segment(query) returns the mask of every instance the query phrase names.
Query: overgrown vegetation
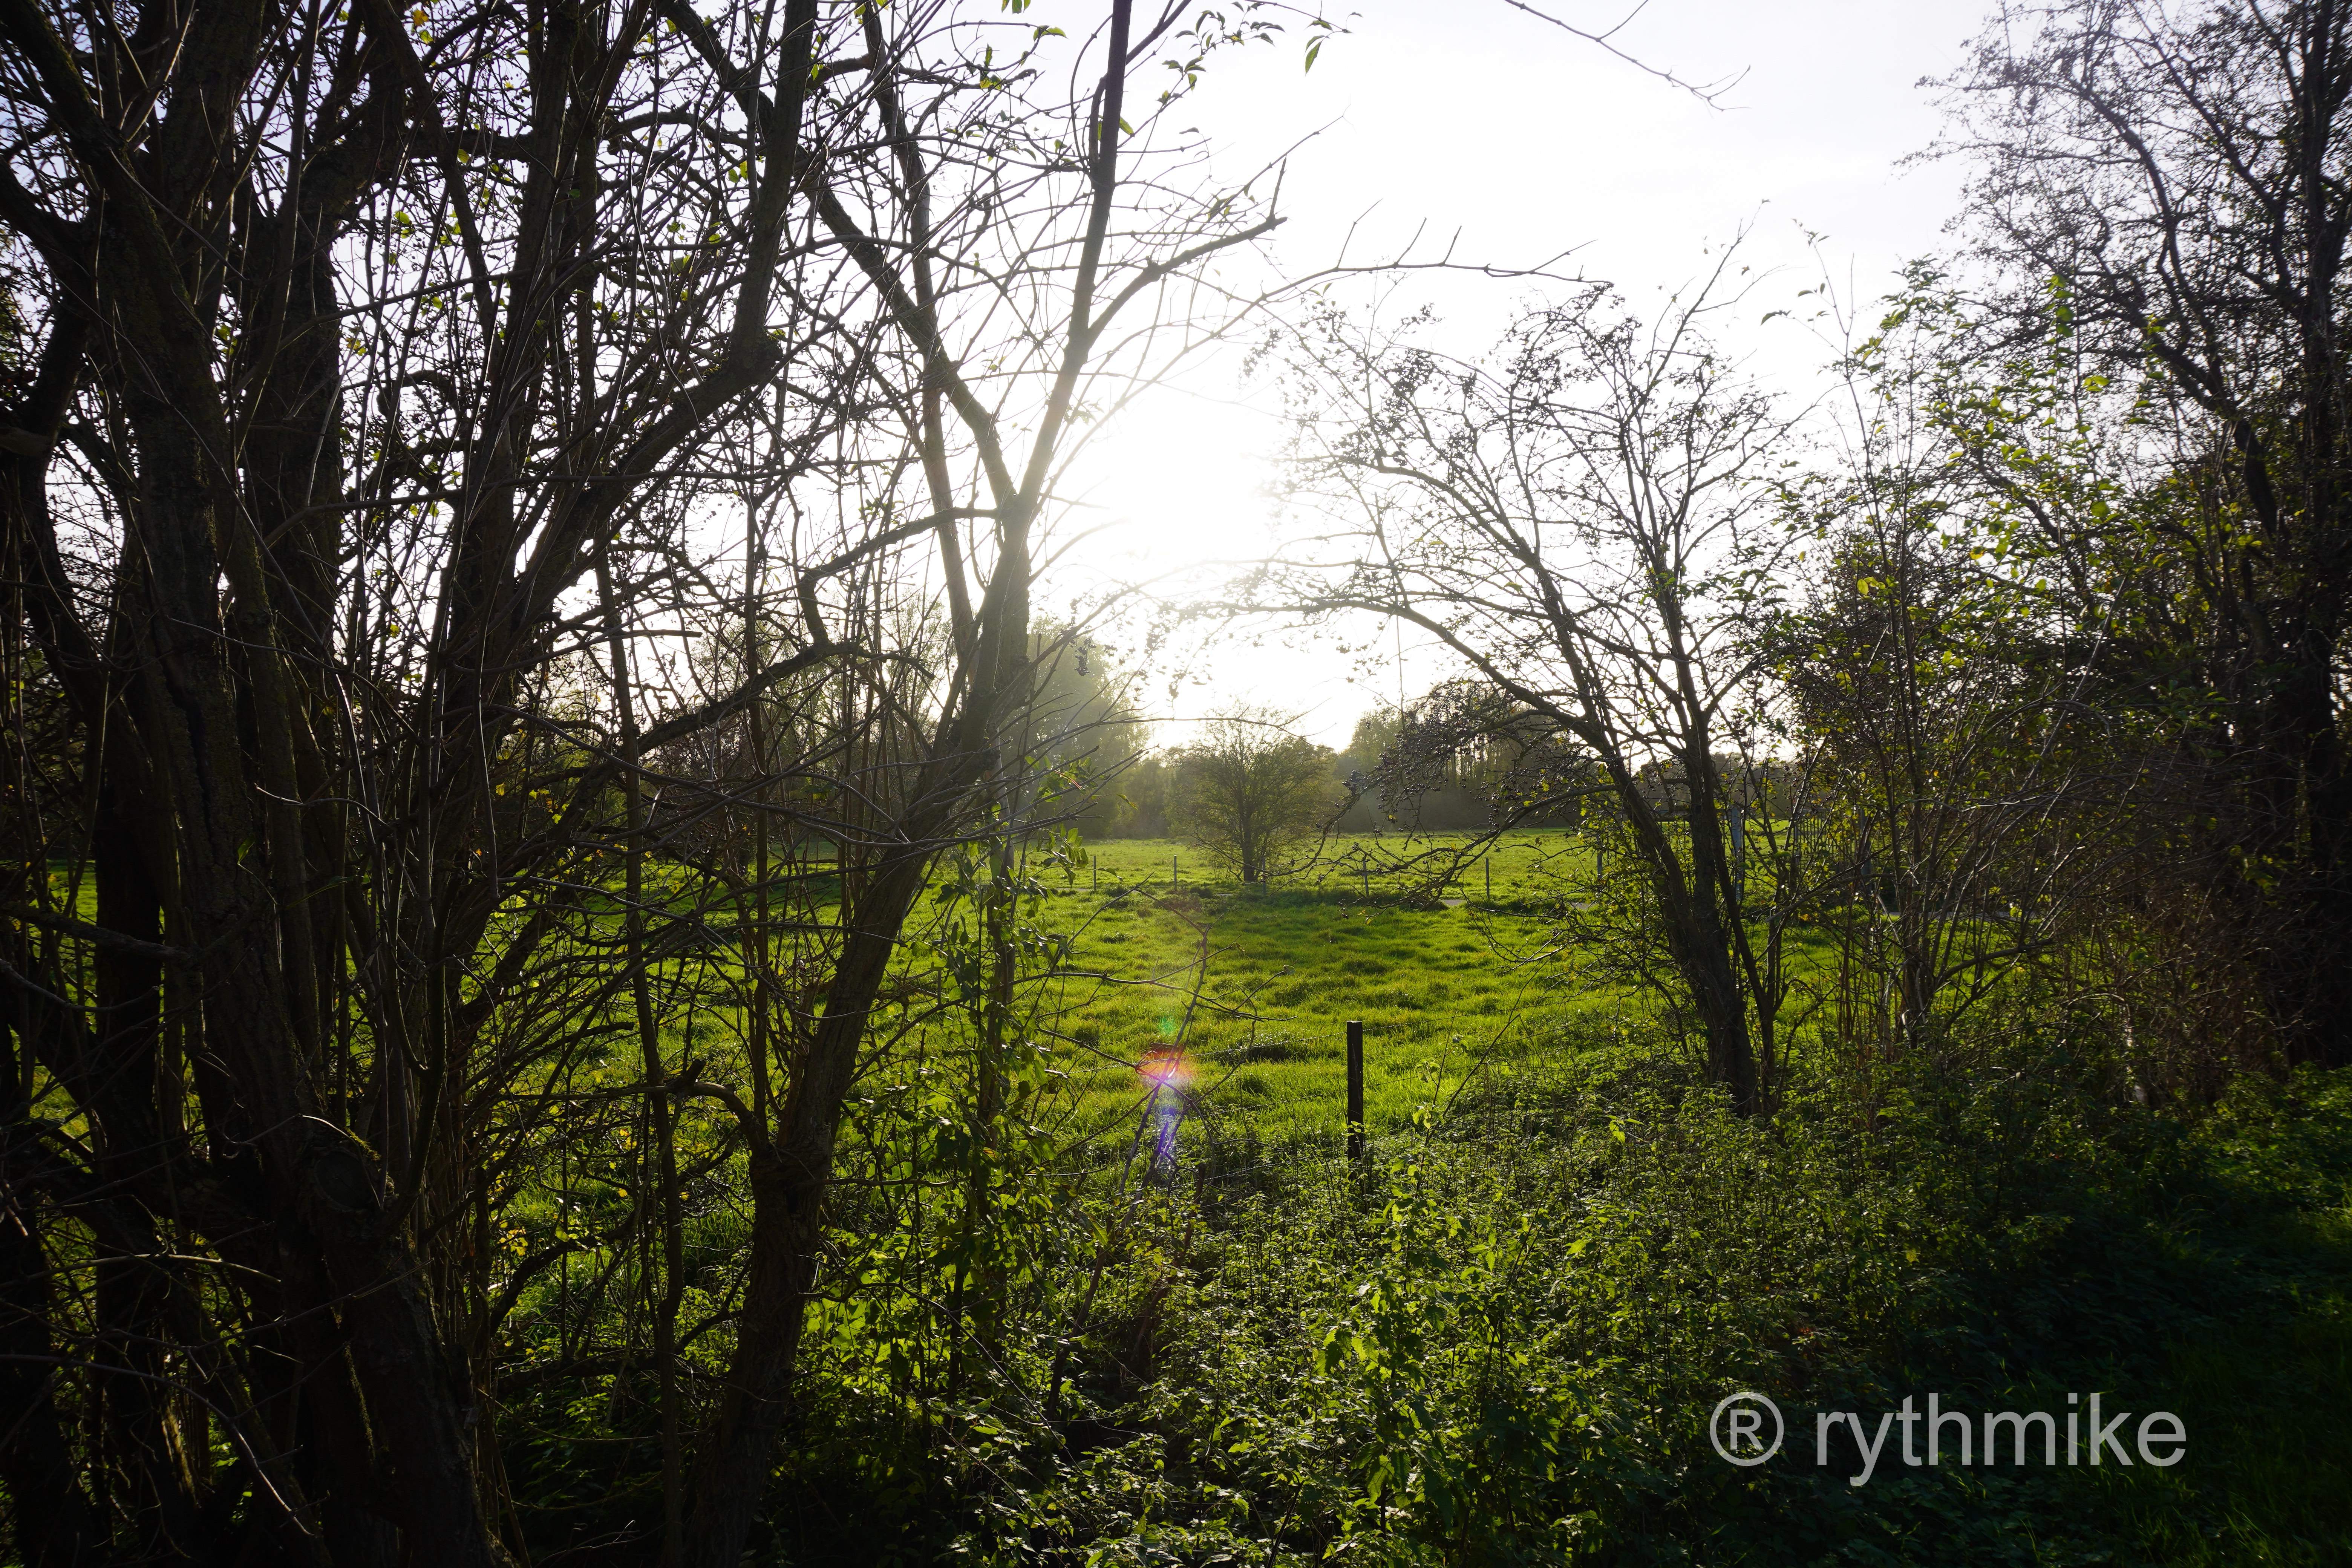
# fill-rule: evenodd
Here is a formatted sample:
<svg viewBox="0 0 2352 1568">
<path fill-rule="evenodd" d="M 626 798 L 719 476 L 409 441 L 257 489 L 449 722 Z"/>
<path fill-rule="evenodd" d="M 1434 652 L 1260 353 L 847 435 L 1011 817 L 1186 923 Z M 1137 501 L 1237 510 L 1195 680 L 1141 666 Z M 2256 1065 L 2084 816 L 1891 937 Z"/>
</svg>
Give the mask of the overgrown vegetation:
<svg viewBox="0 0 2352 1568">
<path fill-rule="evenodd" d="M 1832 343 L 1840 405 L 1795 411 L 1717 339 L 1756 300 L 1731 255 L 1649 320 L 1605 288 L 1542 282 L 1486 354 L 1294 283 L 1238 291 L 1282 182 L 1206 174 L 1187 95 L 1233 48 L 1277 44 L 1313 67 L 1333 24 L 1274 0 L 1140 13 L 934 0 L 282 6 L 267 0 L 0 4 L 0 1555 L 32 1565 L 1056 1563 L 2328 1563 L 2350 1556 L 2352 787 L 2343 640 L 2352 621 L 2352 387 L 2340 356 L 2352 233 L 2352 5 L 2007 7 L 1947 90 L 1970 185 L 1966 265 L 1923 264 Z M 1072 452 L 1184 355 L 1247 330 L 1287 397 L 1290 534 L 1266 565 L 1179 614 L 1415 630 L 1452 668 L 1332 756 L 1249 711 L 1153 757 L 1099 604 L 1055 615 Z M 2181 1462 L 1914 1463 L 1911 1401 L 1979 1412 L 2170 1412 Z M 1339 1028 L 1370 1026 L 1371 1148 L 1340 1153 Z M 1740 1392 L 1778 1402 L 1785 1451 L 1751 1468 L 1715 1417 Z"/>
<path fill-rule="evenodd" d="M 1308 1563 L 1336 1555 L 1385 1563 L 1700 1562 L 2330 1563 L 2352 1547 L 2352 1520 L 2333 1480 L 2352 1449 L 2334 1414 L 2352 1389 L 2352 1102 L 2333 1078 L 2247 1083 L 2195 1126 L 2130 1104 L 2075 1020 L 2023 1008 L 1934 1071 L 1906 1071 L 1863 1102 L 1829 1082 L 1807 1086 L 1769 1120 L 1739 1119 L 1692 1073 L 1588 1029 L 1495 1069 L 1450 1110 L 1379 1138 L 1370 1166 L 1351 1169 L 1328 1143 L 1202 1145 L 1179 1182 L 1130 1188 L 1115 1257 L 1100 1273 L 1064 1270 L 1065 1289 L 1086 1286 L 1087 1331 L 1056 1401 L 999 1398 L 984 1418 L 894 1398 L 888 1364 L 849 1351 L 848 1397 L 810 1415 L 838 1439 L 811 1444 L 781 1494 L 777 1528 L 789 1561 L 827 1561 L 893 1521 L 880 1561 Z M 2108 1410 L 2172 1410 L 2190 1433 L 2189 1460 L 2171 1468 L 1906 1467 L 1890 1447 L 1869 1479 L 1851 1440 L 1813 1464 L 1818 1409 L 1880 1414 L 1934 1390 L 1948 1410 L 2065 1409 L 2069 1392 L 2104 1391 Z M 1727 1388 L 1768 1391 L 1790 1419 L 1789 1458 L 1754 1473 L 1723 1465 L 1706 1445 L 1706 1414 Z M 873 1420 L 954 1464 L 910 1472 L 875 1458 Z M 1039 1331 L 1076 1316 L 1049 1292 L 1038 1298 Z M 1064 1213 L 1074 1240 L 1105 1214 Z"/>
</svg>

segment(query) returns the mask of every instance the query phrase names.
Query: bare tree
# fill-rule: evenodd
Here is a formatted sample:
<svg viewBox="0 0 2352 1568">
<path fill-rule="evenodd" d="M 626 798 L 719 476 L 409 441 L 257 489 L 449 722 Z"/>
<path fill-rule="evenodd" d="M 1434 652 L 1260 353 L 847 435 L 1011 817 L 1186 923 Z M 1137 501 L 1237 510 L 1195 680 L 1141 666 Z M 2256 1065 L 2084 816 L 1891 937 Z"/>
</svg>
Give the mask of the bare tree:
<svg viewBox="0 0 2352 1568">
<path fill-rule="evenodd" d="M 1674 975 L 1701 1025 L 1709 1072 L 1745 1113 L 1756 1110 L 1777 1047 L 1778 944 L 1744 915 L 1725 819 L 1734 787 L 1718 750 L 1733 741 L 1728 709 L 1758 668 L 1746 618 L 1766 597 L 1781 537 L 1769 515 L 1768 468 L 1785 423 L 1705 337 L 1709 318 L 1739 298 L 1718 272 L 1645 328 L 1600 288 L 1525 314 L 1489 362 L 1458 362 L 1399 342 L 1361 342 L 1348 319 L 1330 313 L 1301 344 L 1294 373 L 1297 482 L 1340 526 L 1319 553 L 1282 569 L 1276 601 L 1311 615 L 1367 611 L 1402 622 L 1443 646 L 1504 700 L 1496 710 L 1522 727 L 1530 714 L 1588 752 L 1601 772 L 1654 896 Z M 1683 783 L 1685 826 L 1672 826 L 1655 781 L 1667 769 Z"/>
</svg>

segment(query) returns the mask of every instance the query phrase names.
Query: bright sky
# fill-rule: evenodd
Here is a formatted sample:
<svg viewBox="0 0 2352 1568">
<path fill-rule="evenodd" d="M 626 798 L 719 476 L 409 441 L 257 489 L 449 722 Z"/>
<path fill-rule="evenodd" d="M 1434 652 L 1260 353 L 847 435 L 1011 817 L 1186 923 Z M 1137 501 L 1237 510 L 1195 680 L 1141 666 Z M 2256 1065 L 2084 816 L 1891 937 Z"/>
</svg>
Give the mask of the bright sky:
<svg viewBox="0 0 2352 1568">
<path fill-rule="evenodd" d="M 1875 298 L 1905 260 L 1943 247 L 1958 177 L 1952 167 L 1896 168 L 1934 136 L 1938 118 L 1918 79 L 1954 69 L 1982 16 L 1984 0 L 1654 0 L 1615 39 L 1636 58 L 1702 83 L 1746 73 L 1714 108 L 1499 0 L 1365 0 L 1304 77 L 1296 42 L 1218 61 L 1183 120 L 1213 138 L 1220 174 L 1238 176 L 1306 139 L 1289 161 L 1276 261 L 1288 271 L 1393 255 L 1421 228 L 1424 257 L 1452 242 L 1455 260 L 1526 267 L 1573 249 L 1563 268 L 1612 280 L 1637 305 L 1701 271 L 1705 248 L 1748 228 L 1749 261 L 1780 269 L 1765 285 L 1779 306 L 1829 270 L 1841 296 Z M 1263 395 L 1240 388 L 1232 359 L 1211 363 L 1132 409 L 1087 453 L 1080 477 L 1094 516 L 1115 522 L 1083 551 L 1094 570 L 1129 580 L 1267 552 L 1276 508 L 1264 493 L 1281 434 Z M 1278 706 L 1316 739 L 1341 746 L 1359 714 L 1399 692 L 1395 663 L 1374 675 L 1273 628 L 1211 649 L 1171 705 L 1164 661 L 1150 684 L 1157 714 L 1188 721 L 1236 696 Z M 1444 347 L 1469 354 L 1485 348 L 1529 284 L 1423 272 L 1402 282 L 1393 304 L 1435 303 Z M 1777 321 L 1743 344 L 1759 374 L 1801 392 L 1826 353 L 1807 328 Z M 1544 0 L 1543 8 L 1596 32 L 1625 15 L 1592 0 Z M 1402 686 L 1416 696 L 1444 671 L 1407 647 Z"/>
</svg>

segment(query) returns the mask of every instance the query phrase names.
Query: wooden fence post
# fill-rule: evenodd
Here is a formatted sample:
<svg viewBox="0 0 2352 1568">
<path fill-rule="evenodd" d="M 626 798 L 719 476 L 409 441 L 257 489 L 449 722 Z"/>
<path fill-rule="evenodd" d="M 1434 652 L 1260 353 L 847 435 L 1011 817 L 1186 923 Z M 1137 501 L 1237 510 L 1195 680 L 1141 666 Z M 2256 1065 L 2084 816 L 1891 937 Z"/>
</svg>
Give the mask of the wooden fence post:
<svg viewBox="0 0 2352 1568">
<path fill-rule="evenodd" d="M 1744 902 L 1746 888 L 1745 867 L 1745 809 L 1736 805 L 1730 811 L 1730 850 L 1733 911 L 1736 916 Z"/>
<path fill-rule="evenodd" d="M 1350 1161 L 1361 1161 L 1365 1152 L 1364 1064 L 1363 1042 L 1365 1027 L 1360 1020 L 1351 1020 L 1346 1024 L 1348 1152 Z"/>
</svg>

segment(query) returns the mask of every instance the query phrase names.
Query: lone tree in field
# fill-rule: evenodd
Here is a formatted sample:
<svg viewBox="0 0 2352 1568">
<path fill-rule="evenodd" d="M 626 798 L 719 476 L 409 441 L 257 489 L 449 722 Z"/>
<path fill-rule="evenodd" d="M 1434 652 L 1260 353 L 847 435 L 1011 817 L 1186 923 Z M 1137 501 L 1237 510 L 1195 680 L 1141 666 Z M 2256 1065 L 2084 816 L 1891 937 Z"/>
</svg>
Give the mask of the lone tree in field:
<svg viewBox="0 0 2352 1568">
<path fill-rule="evenodd" d="M 1331 760 L 1326 750 L 1288 731 L 1278 719 L 1263 710 L 1235 706 L 1212 718 L 1201 740 L 1182 752 L 1176 826 L 1220 864 L 1234 868 L 1243 882 L 1265 882 L 1280 850 L 1316 826 L 1332 804 Z"/>
<path fill-rule="evenodd" d="M 1366 335 L 1338 312 L 1314 318 L 1301 332 L 1293 365 L 1296 493 L 1339 524 L 1286 566 L 1275 603 L 1292 615 L 1383 616 L 1443 647 L 1494 698 L 1492 744 L 1530 725 L 1589 754 L 1628 826 L 1633 855 L 1654 896 L 1669 991 L 1705 1039 L 1709 1073 L 1744 1114 L 1756 1110 L 1777 1049 L 1776 1016 L 1783 985 L 1777 955 L 1741 915 L 1727 822 L 1735 785 L 1717 758 L 1736 736 L 1735 708 L 1753 668 L 1747 631 L 1784 546 L 1765 503 L 1786 423 L 1770 401 L 1708 339 L 1711 324 L 1744 300 L 1727 251 L 1713 273 L 1646 325 L 1599 286 L 1527 312 L 1486 360 L 1453 360 L 1403 340 Z M 1683 826 L 1670 825 L 1644 782 L 1670 770 L 1687 783 Z"/>
</svg>

